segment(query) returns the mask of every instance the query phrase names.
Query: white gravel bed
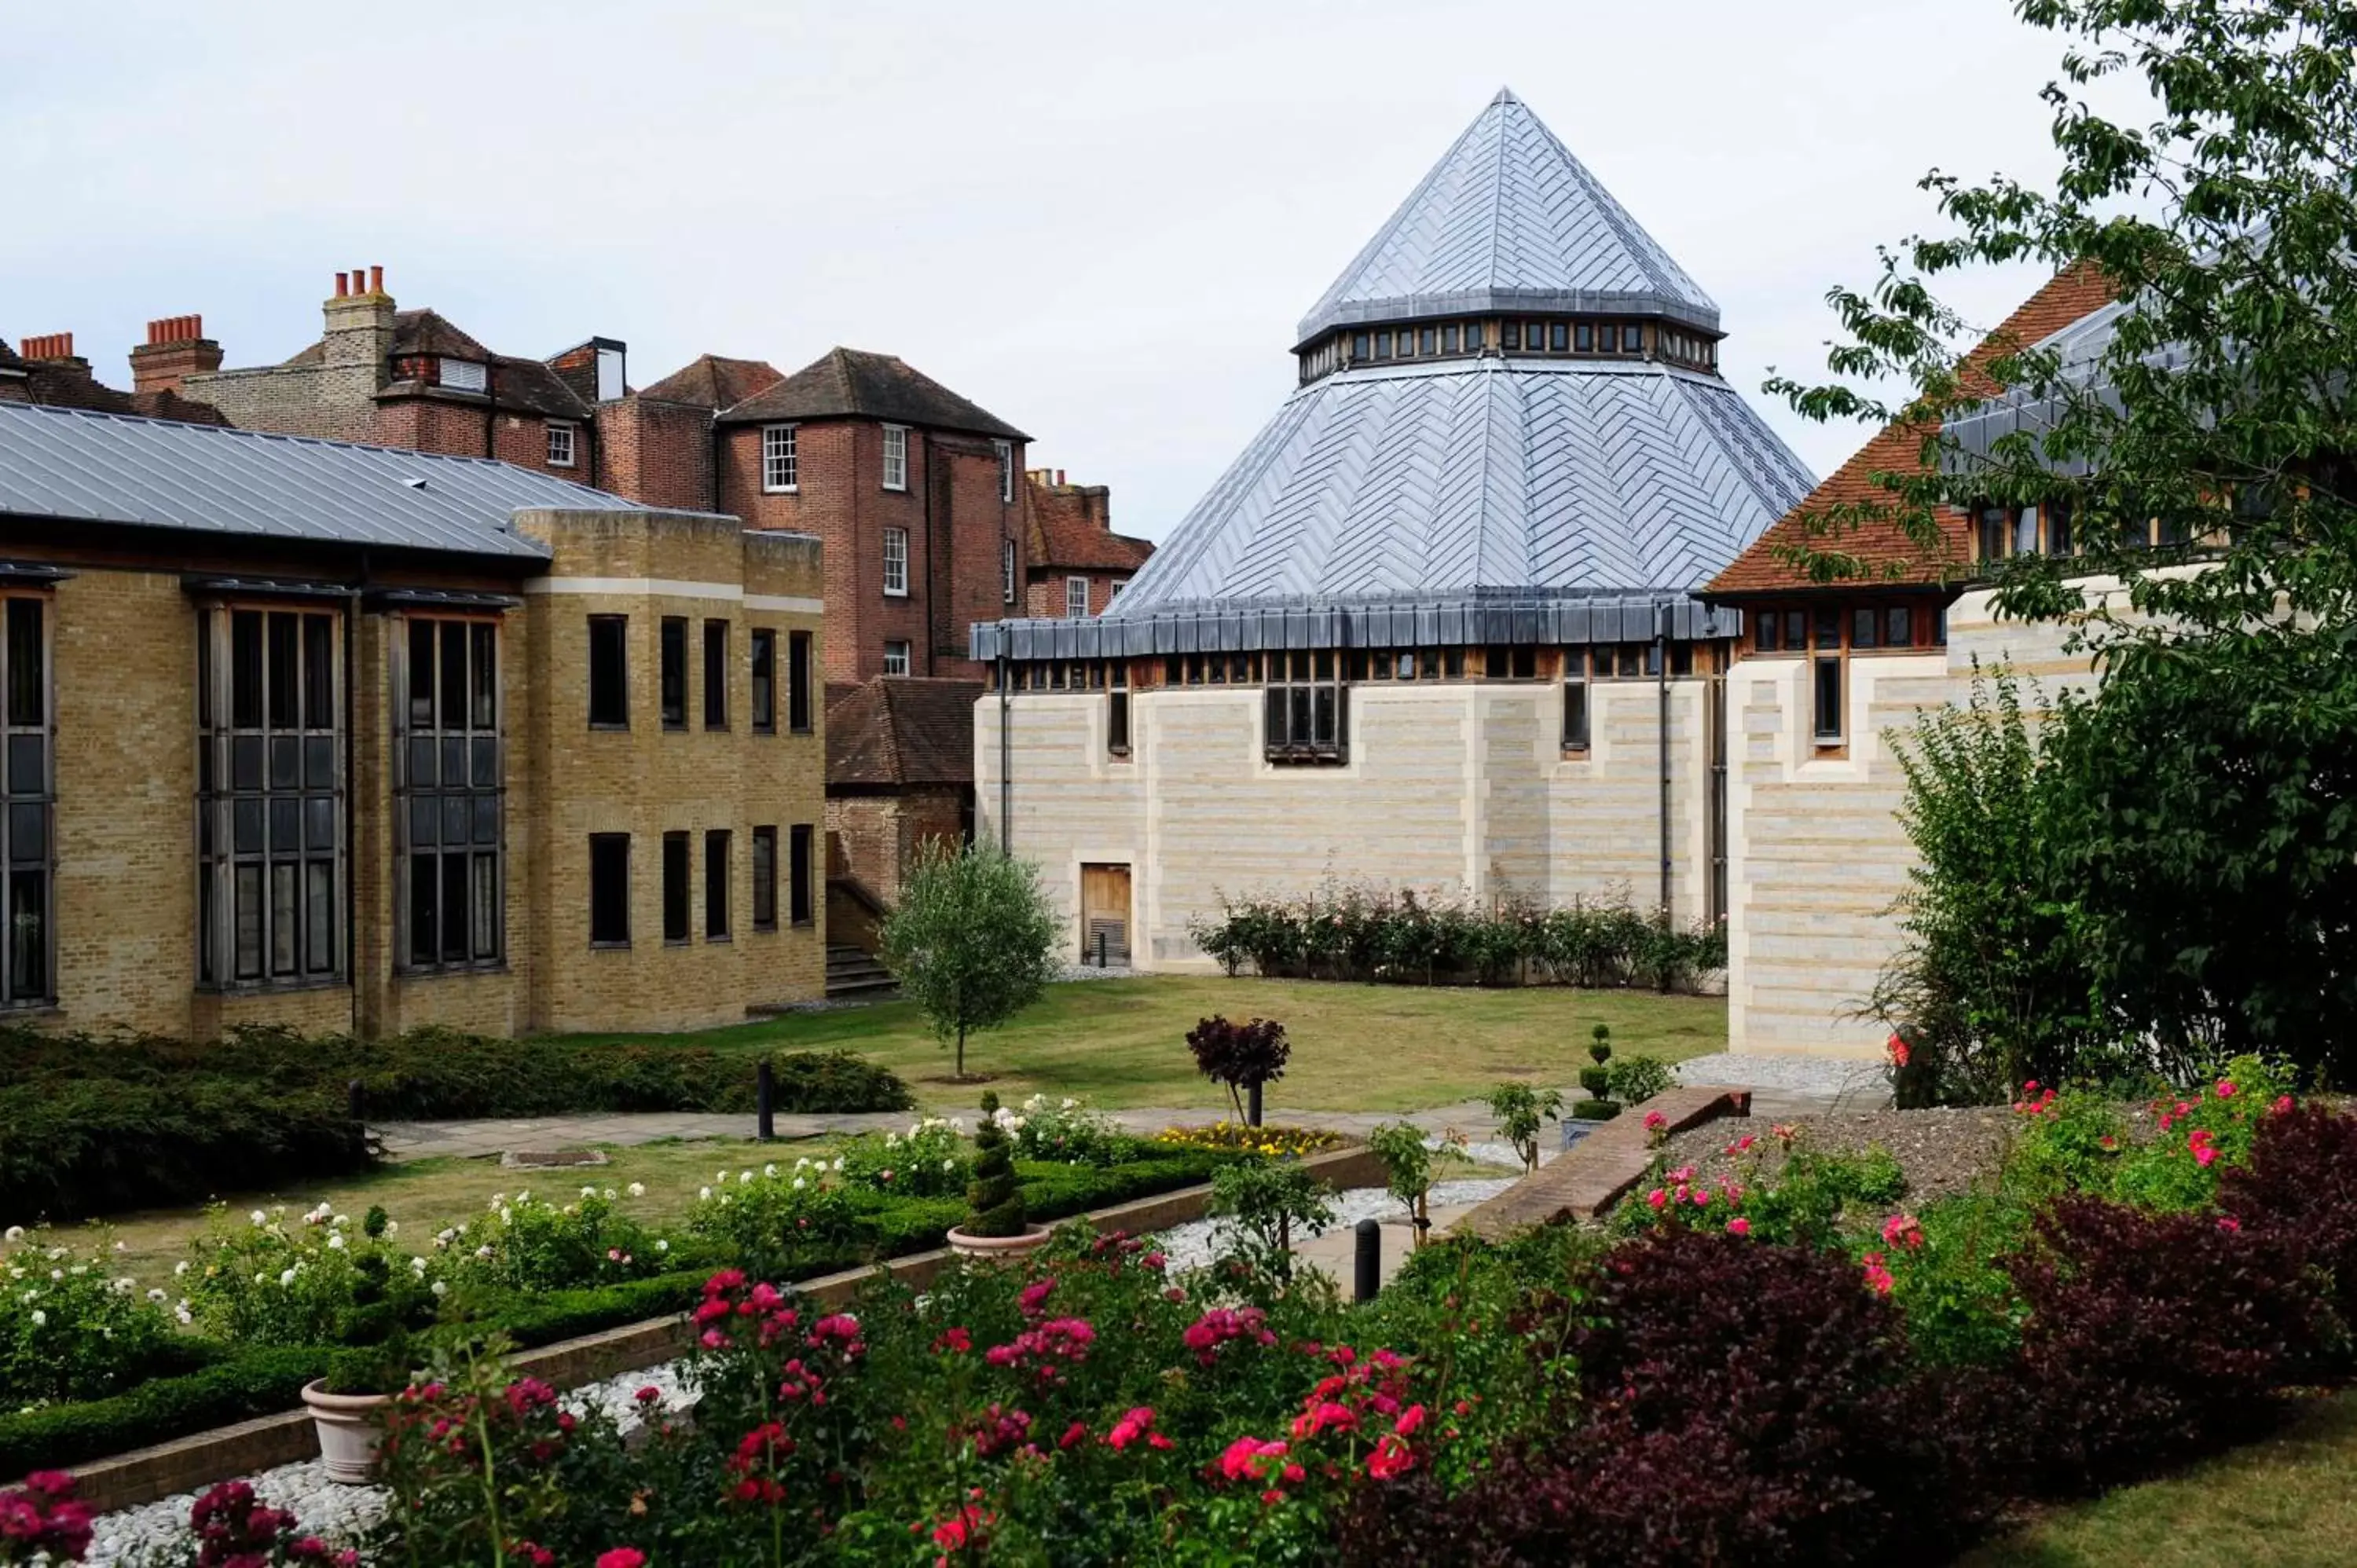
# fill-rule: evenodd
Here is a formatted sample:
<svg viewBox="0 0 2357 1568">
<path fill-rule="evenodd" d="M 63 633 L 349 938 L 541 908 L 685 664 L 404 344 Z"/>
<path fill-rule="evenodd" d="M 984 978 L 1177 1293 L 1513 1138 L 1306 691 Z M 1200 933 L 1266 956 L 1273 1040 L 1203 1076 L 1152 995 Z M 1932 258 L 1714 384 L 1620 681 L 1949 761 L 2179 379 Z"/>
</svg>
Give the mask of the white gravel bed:
<svg viewBox="0 0 2357 1568">
<path fill-rule="evenodd" d="M 304 1532 L 318 1535 L 332 1544 L 342 1544 L 382 1520 L 392 1497 L 383 1487 L 345 1485 L 328 1480 L 322 1460 L 313 1459 L 274 1468 L 249 1477 L 262 1503 L 293 1512 Z M 187 1537 L 190 1510 L 199 1494 L 191 1492 L 100 1516 L 94 1522 L 93 1544 L 84 1561 L 91 1564 L 137 1564 Z M 650 1385 L 661 1391 L 663 1409 L 675 1411 L 694 1402 L 681 1381 L 677 1362 L 622 1375 L 565 1392 L 561 1403 L 579 1414 L 599 1408 L 627 1431 L 640 1423 L 640 1409 L 635 1395 Z"/>
<path fill-rule="evenodd" d="M 1092 963 L 1065 963 L 1057 978 L 1061 982 L 1070 982 L 1130 978 L 1134 972 L 1125 964 L 1114 964 L 1101 969 Z"/>
<path fill-rule="evenodd" d="M 328 1479 L 323 1462 L 315 1459 L 276 1467 L 250 1477 L 261 1502 L 293 1512 L 303 1530 L 339 1544 L 381 1520 L 391 1499 L 385 1488 L 338 1484 Z M 188 1493 L 99 1516 L 87 1563 L 135 1565 L 184 1538 L 196 1493 Z M 627 1431 L 640 1422 L 639 1390 L 651 1386 L 661 1391 L 663 1409 L 679 1410 L 694 1402 L 681 1378 L 680 1363 L 668 1363 L 568 1391 L 562 1403 L 578 1413 L 599 1408 Z M 1198 1220 L 1162 1232 L 1160 1243 L 1174 1274 L 1207 1266 L 1213 1258 L 1214 1230 L 1223 1221 Z M 1334 1197 L 1335 1229 L 1347 1229 L 1363 1219 L 1380 1219 L 1400 1211 L 1401 1204 L 1383 1187 L 1361 1187 L 1343 1191 Z M 1516 1177 L 1457 1179 L 1436 1184 L 1429 1192 L 1430 1207 L 1479 1204 L 1512 1185 Z"/>
<path fill-rule="evenodd" d="M 1884 1069 L 1879 1061 L 1853 1058 L 1830 1058 L 1798 1056 L 1720 1053 L 1688 1058 L 1675 1066 L 1682 1084 L 1765 1088 L 1835 1098 L 1881 1083 Z"/>
</svg>

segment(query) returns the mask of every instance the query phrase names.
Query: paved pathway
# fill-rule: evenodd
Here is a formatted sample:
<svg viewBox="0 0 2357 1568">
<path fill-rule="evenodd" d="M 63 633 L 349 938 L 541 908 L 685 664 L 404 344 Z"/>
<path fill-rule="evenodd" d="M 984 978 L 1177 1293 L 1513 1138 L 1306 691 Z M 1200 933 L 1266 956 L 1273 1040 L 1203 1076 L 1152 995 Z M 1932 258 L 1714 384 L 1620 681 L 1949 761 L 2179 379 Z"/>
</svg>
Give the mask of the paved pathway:
<svg viewBox="0 0 2357 1568">
<path fill-rule="evenodd" d="M 382 1123 L 375 1127 L 393 1158 L 491 1156 L 510 1151 L 544 1151 L 599 1145 L 628 1146 L 662 1140 L 751 1139 L 758 1130 L 751 1113 L 598 1113 L 545 1118 Z M 1680 1064 L 1681 1082 L 1750 1089 L 1754 1116 L 1779 1120 L 1838 1109 L 1871 1109 L 1888 1103 L 1889 1090 L 1878 1062 L 1717 1054 Z M 1495 1160 L 1512 1160 L 1498 1140 L 1494 1120 L 1481 1103 L 1469 1101 L 1407 1113 L 1293 1110 L 1278 1101 L 1265 1110 L 1269 1122 L 1312 1127 L 1361 1138 L 1378 1124 L 1405 1121 L 1435 1133 L 1455 1130 L 1476 1145 L 1474 1153 Z M 774 1125 L 781 1141 L 904 1129 L 912 1112 L 829 1114 L 778 1114 Z M 1125 1129 L 1139 1133 L 1221 1119 L 1221 1107 L 1138 1107 L 1110 1113 Z M 1577 1098 L 1578 1090 L 1566 1086 L 1566 1100 Z M 1547 1153 L 1556 1147 L 1549 1128 Z"/>
</svg>

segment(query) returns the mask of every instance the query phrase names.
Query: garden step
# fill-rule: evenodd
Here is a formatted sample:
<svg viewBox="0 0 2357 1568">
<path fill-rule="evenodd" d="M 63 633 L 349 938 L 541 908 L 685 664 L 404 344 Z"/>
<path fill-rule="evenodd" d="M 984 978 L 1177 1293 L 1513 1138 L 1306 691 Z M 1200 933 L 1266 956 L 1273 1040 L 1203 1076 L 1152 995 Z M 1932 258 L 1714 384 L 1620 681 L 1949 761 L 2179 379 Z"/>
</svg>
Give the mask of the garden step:
<svg viewBox="0 0 2357 1568">
<path fill-rule="evenodd" d="M 831 997 L 877 992 L 892 989 L 898 984 L 895 976 L 871 955 L 856 947 L 830 946 L 827 951 L 826 994 Z"/>
<path fill-rule="evenodd" d="M 1473 1210 L 1458 1222 L 1457 1229 L 1491 1239 L 1562 1218 L 1584 1220 L 1599 1217 L 1637 1183 L 1654 1159 L 1651 1134 L 1644 1124 L 1649 1113 L 1658 1112 L 1663 1120 L 1663 1133 L 1674 1133 L 1720 1117 L 1749 1115 L 1749 1092 L 1747 1089 L 1699 1086 L 1669 1090 L 1595 1129 L 1548 1165 Z"/>
</svg>

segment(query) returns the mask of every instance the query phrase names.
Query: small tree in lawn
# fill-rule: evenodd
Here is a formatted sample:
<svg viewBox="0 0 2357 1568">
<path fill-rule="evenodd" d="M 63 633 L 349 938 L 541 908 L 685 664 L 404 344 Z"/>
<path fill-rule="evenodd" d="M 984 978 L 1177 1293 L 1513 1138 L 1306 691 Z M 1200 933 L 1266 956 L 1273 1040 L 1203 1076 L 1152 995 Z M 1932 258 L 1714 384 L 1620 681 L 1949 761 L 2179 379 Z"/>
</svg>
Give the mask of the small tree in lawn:
<svg viewBox="0 0 2357 1568">
<path fill-rule="evenodd" d="M 1275 1021 L 1256 1019 L 1240 1025 L 1216 1015 L 1201 1021 L 1185 1037 L 1203 1075 L 1228 1087 L 1238 1122 L 1245 1121 L 1243 1096 L 1251 1088 L 1281 1079 L 1290 1053 L 1284 1026 Z"/>
<path fill-rule="evenodd" d="M 999 1026 L 1036 1000 L 1056 974 L 1059 923 L 1038 883 L 1036 868 L 983 843 L 961 848 L 939 842 L 920 848 L 896 907 L 882 927 L 882 958 L 905 992 L 920 1007 L 938 1039 L 955 1044 L 955 1077 L 964 1079 L 963 1053 L 968 1034 Z"/>
</svg>

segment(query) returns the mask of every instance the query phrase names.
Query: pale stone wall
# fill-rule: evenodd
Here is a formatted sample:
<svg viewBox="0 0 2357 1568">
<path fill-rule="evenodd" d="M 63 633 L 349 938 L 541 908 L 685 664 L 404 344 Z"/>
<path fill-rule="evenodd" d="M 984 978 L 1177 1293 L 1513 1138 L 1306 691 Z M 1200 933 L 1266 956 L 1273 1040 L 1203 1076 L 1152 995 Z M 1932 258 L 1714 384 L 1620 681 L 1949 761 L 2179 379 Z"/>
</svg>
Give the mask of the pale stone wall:
<svg viewBox="0 0 2357 1568">
<path fill-rule="evenodd" d="M 1590 751 L 1567 757 L 1561 751 L 1561 687 L 1555 682 L 1356 684 L 1350 692 L 1351 759 L 1341 766 L 1276 766 L 1263 758 L 1259 689 L 1145 689 L 1132 697 L 1130 758 L 1107 756 L 1104 693 L 1020 693 L 1011 695 L 1012 850 L 1036 864 L 1078 949 L 1081 866 L 1099 863 L 1130 865 L 1137 926 L 1131 950 L 1140 968 L 1201 971 L 1214 967 L 1186 935 L 1189 919 L 1217 913 L 1223 896 L 1300 895 L 1327 883 L 1356 883 L 1486 900 L 1518 896 L 1550 905 L 1625 893 L 1641 908 L 1659 897 L 1658 688 L 1652 682 L 1597 682 L 1591 692 Z M 1673 918 L 1684 925 L 1702 916 L 1706 886 L 1705 682 L 1671 682 Z M 999 701 L 988 695 L 976 707 L 977 834 L 995 841 L 999 832 Z"/>
<path fill-rule="evenodd" d="M 1974 673 L 2007 668 L 2025 679 L 2024 704 L 2034 707 L 2061 689 L 2090 680 L 2085 659 L 2064 651 L 2065 628 L 1996 621 L 1985 592 L 1962 596 L 1949 610 L 1947 648 L 1918 653 L 1853 655 L 1848 665 L 1846 747 L 1823 751 L 1812 738 L 1807 660 L 1799 656 L 1756 656 L 1737 661 L 1729 681 L 1729 1047 L 1730 1050 L 1878 1058 L 1889 1031 L 1883 1022 L 1857 1016 L 1900 939 L 1893 906 L 1906 890 L 1914 854 L 1898 817 L 1905 779 L 1891 747 L 1925 709 L 1969 702 Z"/>
</svg>

